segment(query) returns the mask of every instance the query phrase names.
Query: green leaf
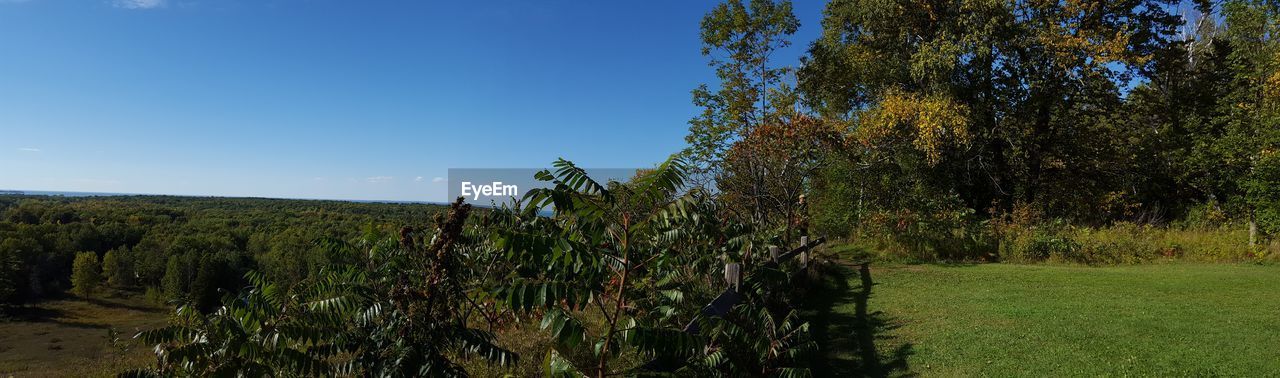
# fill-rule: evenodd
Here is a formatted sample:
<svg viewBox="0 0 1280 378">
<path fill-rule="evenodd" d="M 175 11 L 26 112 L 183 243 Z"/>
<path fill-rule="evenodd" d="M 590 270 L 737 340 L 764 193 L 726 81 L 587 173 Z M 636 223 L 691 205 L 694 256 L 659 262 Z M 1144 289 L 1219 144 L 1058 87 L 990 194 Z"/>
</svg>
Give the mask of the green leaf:
<svg viewBox="0 0 1280 378">
<path fill-rule="evenodd" d="M 549 349 L 545 363 L 547 368 L 546 372 L 548 377 L 563 378 L 580 378 L 586 376 L 570 362 L 564 358 L 554 349 Z"/>
</svg>

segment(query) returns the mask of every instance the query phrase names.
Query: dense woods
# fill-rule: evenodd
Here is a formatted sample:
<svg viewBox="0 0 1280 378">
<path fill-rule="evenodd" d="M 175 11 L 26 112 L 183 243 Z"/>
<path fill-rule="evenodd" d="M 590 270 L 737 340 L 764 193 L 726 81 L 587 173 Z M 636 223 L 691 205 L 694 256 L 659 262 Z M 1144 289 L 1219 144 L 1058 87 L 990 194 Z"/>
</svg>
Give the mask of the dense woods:
<svg viewBox="0 0 1280 378">
<path fill-rule="evenodd" d="M 330 201 L 175 197 L 161 196 L 82 197 L 0 196 L 0 261 L 4 262 L 0 277 L 0 302 L 11 304 L 27 303 L 82 288 L 91 292 L 95 282 L 113 287 L 146 290 L 155 300 L 190 299 L 207 309 L 219 303 L 219 289 L 237 291 L 244 283 L 241 276 L 254 269 L 283 284 L 294 284 L 331 261 L 314 243 L 321 237 L 349 238 L 367 232 L 426 220 L 442 206 L 427 205 L 356 203 Z"/>
<path fill-rule="evenodd" d="M 797 67 L 770 61 L 770 51 L 787 44 L 796 24 L 787 2 L 730 1 L 717 7 L 703 22 L 705 50 L 721 81 L 718 92 L 699 87 L 692 97 L 707 110 L 691 121 L 688 155 L 743 214 L 782 221 L 800 192 L 806 193 L 812 225 L 825 233 L 879 240 L 878 249 L 915 259 L 1039 260 L 1051 256 L 1085 262 L 1114 262 L 1150 259 L 1162 248 L 1187 249 L 1208 259 L 1249 259 L 1260 254 L 1277 229 L 1276 151 L 1280 141 L 1276 101 L 1278 5 L 1272 2 L 1076 1 L 1061 2 L 1019 1 L 836 1 L 826 4 L 821 33 Z M 1197 247 L 1166 239 L 1152 242 L 1135 256 L 1117 256 L 1080 234 L 1095 228 L 1122 234 L 1143 226 L 1167 230 L 1248 230 L 1246 234 L 1197 237 Z"/>
<path fill-rule="evenodd" d="M 0 195 L 0 302 L 7 308 L 69 293 L 88 298 L 105 289 L 133 292 L 178 308 L 167 327 L 139 332 L 137 339 L 155 348 L 156 363 L 129 373 L 137 376 L 491 375 L 611 376 L 659 373 L 698 376 L 809 376 L 816 346 L 797 304 L 807 298 L 800 281 L 815 272 L 792 263 L 768 264 L 768 247 L 793 247 L 802 236 L 823 235 L 860 248 L 861 258 L 919 261 L 995 261 L 1127 264 L 1166 259 L 1209 261 L 1274 261 L 1280 253 L 1280 172 L 1280 4 L 1268 1 L 1178 2 L 1167 0 L 1085 1 L 829 1 L 823 14 L 820 36 L 796 65 L 771 60 L 800 27 L 788 1 L 729 0 L 715 6 L 702 21 L 703 52 L 719 80 L 692 90 L 693 103 L 704 110 L 689 122 L 688 148 L 626 182 L 597 182 L 571 162 L 561 159 L 535 177 L 549 185 L 499 209 L 474 209 L 460 199 L 448 206 L 320 201 L 139 196 L 88 198 Z M 722 279 L 726 262 L 753 268 L 734 292 L 744 300 L 725 316 L 699 316 L 704 305 L 729 287 Z"/>
</svg>

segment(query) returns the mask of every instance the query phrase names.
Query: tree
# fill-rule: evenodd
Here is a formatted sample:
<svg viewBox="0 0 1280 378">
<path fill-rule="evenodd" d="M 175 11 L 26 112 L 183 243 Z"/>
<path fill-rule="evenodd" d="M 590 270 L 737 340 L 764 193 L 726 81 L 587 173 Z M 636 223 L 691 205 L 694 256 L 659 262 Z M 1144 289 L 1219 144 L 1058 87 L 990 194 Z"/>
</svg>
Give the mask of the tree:
<svg viewBox="0 0 1280 378">
<path fill-rule="evenodd" d="M 1230 199 L 1231 184 L 1220 168 L 1221 156 L 1213 147 L 1223 135 L 1222 102 L 1230 88 L 1232 74 L 1226 58 L 1231 48 L 1221 36 L 1221 30 L 1213 14 L 1203 14 L 1190 23 L 1180 40 L 1153 54 L 1149 63 L 1143 70 L 1150 81 L 1137 86 L 1130 91 L 1116 122 L 1126 131 L 1118 133 L 1133 152 L 1131 156 L 1142 157 L 1115 165 L 1129 175 L 1125 180 L 1139 193 L 1135 198 L 1149 208 L 1174 216 L 1185 214 L 1196 205 Z"/>
<path fill-rule="evenodd" d="M 1280 229 L 1280 224 L 1269 223 L 1278 218 L 1275 202 L 1278 196 L 1273 187 L 1280 184 L 1277 180 L 1276 151 L 1280 150 L 1280 98 L 1280 44 L 1275 37 L 1280 31 L 1280 5 L 1263 1 L 1229 1 L 1223 4 L 1223 15 L 1227 25 L 1224 38 L 1231 44 L 1231 51 L 1227 58 L 1233 73 L 1230 89 L 1222 103 L 1225 131 L 1214 147 L 1222 155 L 1221 168 L 1236 185 L 1236 193 L 1246 211 L 1250 229 L 1249 246 L 1256 244 L 1259 217 L 1269 222 L 1263 225 L 1264 231 Z"/>
<path fill-rule="evenodd" d="M 117 248 L 108 251 L 102 258 L 102 266 L 103 274 L 106 278 L 108 284 L 117 287 L 126 287 L 132 285 L 134 276 L 129 250 L 126 248 Z"/>
<path fill-rule="evenodd" d="M 860 142 L 850 154 L 855 182 L 867 182 L 866 192 L 892 193 L 903 187 L 931 187 L 918 193 L 956 193 L 969 208 L 1005 211 L 1018 202 L 1049 210 L 1054 215 L 1090 219 L 1105 193 L 1127 189 L 1122 170 L 1110 166 L 1125 149 L 1109 121 L 1122 103 L 1121 87 L 1148 62 L 1152 53 L 1165 48 L 1179 19 L 1168 12 L 1171 0 L 1047 2 L 933 1 L 907 0 L 879 2 L 836 0 L 827 4 L 821 38 L 813 43 L 798 76 L 798 87 L 808 106 L 821 115 L 838 121 Z M 897 181 L 893 186 L 879 186 L 886 181 Z"/>
<path fill-rule="evenodd" d="M 96 253 L 92 252 L 78 252 L 73 263 L 71 279 L 72 283 L 72 292 L 78 296 L 83 297 L 90 297 L 94 295 L 102 281 L 98 257 Z"/>
<path fill-rule="evenodd" d="M 774 52 L 790 45 L 788 37 L 796 32 L 800 24 L 793 13 L 790 1 L 751 0 L 745 5 L 743 0 L 729 0 L 718 5 L 704 17 L 701 23 L 702 54 L 710 58 L 709 65 L 715 69 L 721 85 L 715 90 L 704 84 L 693 90 L 693 104 L 703 108 L 703 113 L 690 121 L 689 135 L 685 138 L 690 147 L 683 152 L 697 175 L 714 172 L 727 149 L 736 141 L 751 133 L 756 126 L 776 120 L 779 111 L 789 111 L 793 103 L 786 103 L 789 91 L 783 80 L 789 69 L 777 66 L 769 59 Z"/>
<path fill-rule="evenodd" d="M 222 294 L 218 291 L 227 287 L 221 282 L 240 275 L 227 269 L 224 257 L 219 254 L 201 256 L 198 260 L 196 272 L 191 281 L 189 297 L 193 305 L 199 310 L 205 312 L 211 311 L 219 305 Z"/>
<path fill-rule="evenodd" d="M 828 124 L 820 120 L 804 116 L 796 116 L 783 123 L 770 123 L 758 127 L 727 150 L 716 182 L 721 194 L 720 199 L 761 227 L 786 227 L 786 239 L 790 240 L 792 221 L 807 214 L 801 214 L 800 199 L 810 188 L 810 180 L 816 173 L 826 154 L 843 149 L 844 138 Z"/>
<path fill-rule="evenodd" d="M 471 207 L 458 200 L 446 216 L 437 216 L 435 229 L 416 231 L 411 227 L 403 228 L 400 235 L 389 236 L 373 228 L 353 242 L 325 238 L 317 243 L 334 254 L 352 258 L 353 264 L 337 264 L 288 288 L 253 271 L 245 275 L 250 288 L 234 296 L 227 296 L 216 310 L 203 312 L 188 304 L 179 308 L 172 325 L 139 333 L 136 337 L 155 346 L 157 362 L 155 367 L 131 372 L 135 376 L 368 376 L 391 377 L 414 376 L 466 376 L 456 360 L 474 356 L 498 363 L 514 363 L 516 355 L 493 344 L 493 334 L 470 327 L 463 306 L 467 302 L 463 258 L 467 242 L 462 229 Z M 219 256 L 207 258 L 217 264 Z"/>
<path fill-rule="evenodd" d="M 523 198 L 522 207 L 496 210 L 489 222 L 495 245 L 511 266 L 494 291 L 500 302 L 518 314 L 541 314 L 541 325 L 556 343 L 547 353 L 548 372 L 554 376 L 581 375 L 601 377 L 647 371 L 649 365 L 629 365 L 626 361 L 659 361 L 679 372 L 720 371 L 729 363 L 723 358 L 704 355 L 708 350 L 721 350 L 726 339 L 717 337 L 710 345 L 707 338 L 686 333 L 682 328 L 699 312 L 697 306 L 717 294 L 703 292 L 705 272 L 723 266 L 723 261 L 742 261 L 756 238 L 749 227 L 736 223 L 728 212 L 698 189 L 681 195 L 688 169 L 680 158 L 673 158 L 627 183 L 598 183 L 569 161 L 554 162 L 555 170 L 540 171 L 535 178 L 549 182 L 550 188 L 532 190 Z M 808 371 L 792 365 L 794 361 L 767 362 L 765 371 Z M 583 318 L 589 315 L 605 319 L 597 326 Z M 555 214 L 551 217 L 539 216 L 539 211 L 551 207 Z"/>
<path fill-rule="evenodd" d="M 9 276 L 13 283 L 14 293 L 9 296 L 11 302 L 15 303 L 37 298 L 43 295 L 45 281 L 49 279 L 43 273 L 47 259 L 44 246 L 35 238 L 27 237 L 9 237 L 0 242 L 0 252 L 17 262 L 18 269 Z"/>
<path fill-rule="evenodd" d="M 556 376 L 568 374 L 602 377 L 621 371 L 609 364 L 624 352 L 624 346 L 648 345 L 643 352 L 656 353 L 661 346 L 648 343 L 656 337 L 665 337 L 670 344 L 660 350 L 679 354 L 691 352 L 693 345 L 689 338 L 679 330 L 639 322 L 634 308 L 638 293 L 640 261 L 652 261 L 662 251 L 653 246 L 661 214 L 657 210 L 670 204 L 669 200 L 684 184 L 685 170 L 680 160 L 674 159 L 639 177 L 640 181 L 629 186 L 613 186 L 621 196 L 587 176 L 585 171 L 564 160 L 555 161 L 556 171 L 542 170 L 534 178 L 551 183 L 551 188 L 530 190 L 523 199 L 523 208 L 503 212 L 496 223 L 510 225 L 494 229 L 495 244 L 514 266 L 507 283 L 496 290 L 507 306 L 518 312 L 538 311 L 543 313 L 543 326 L 562 350 L 549 350 L 548 368 Z M 584 310 L 594 304 L 605 319 L 604 329 L 593 335 L 575 312 Z M 588 350 L 594 361 L 574 361 L 565 356 L 564 350 L 578 352 L 580 348 Z M 550 220 L 537 216 L 539 210 L 553 206 L 555 216 Z M 657 207 L 642 208 L 624 205 L 623 199 L 637 203 L 651 203 Z"/>
<path fill-rule="evenodd" d="M 188 292 L 191 278 L 187 273 L 187 268 L 183 262 L 184 259 L 180 256 L 170 256 L 162 280 L 162 288 L 166 297 L 171 300 L 184 298 Z"/>
<path fill-rule="evenodd" d="M 0 248 L 0 305 L 10 304 L 14 302 L 14 296 L 18 293 L 21 282 L 21 262 L 16 252 Z"/>
</svg>

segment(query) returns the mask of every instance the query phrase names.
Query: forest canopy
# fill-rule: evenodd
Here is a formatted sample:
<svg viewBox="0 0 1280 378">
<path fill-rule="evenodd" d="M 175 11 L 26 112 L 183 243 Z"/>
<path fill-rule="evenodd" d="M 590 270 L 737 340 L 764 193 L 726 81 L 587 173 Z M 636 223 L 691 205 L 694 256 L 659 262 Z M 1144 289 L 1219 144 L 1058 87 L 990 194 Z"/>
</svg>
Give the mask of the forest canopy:
<svg viewBox="0 0 1280 378">
<path fill-rule="evenodd" d="M 796 202 L 797 193 L 807 193 L 813 225 L 830 234 L 911 234 L 909 239 L 946 239 L 954 230 L 975 237 L 999 232 L 987 221 L 1016 221 L 1023 226 L 1053 222 L 1094 227 L 1122 223 L 1166 226 L 1249 227 L 1249 246 L 1279 230 L 1276 155 L 1280 142 L 1276 96 L 1280 5 L 1266 1 L 1183 2 L 1163 0 L 1105 1 L 879 1 L 833 0 L 826 5 L 819 39 L 812 41 L 797 67 L 769 60 L 771 50 L 788 45 L 795 28 L 788 1 L 726 1 L 703 20 L 705 51 L 720 80 L 719 87 L 704 85 L 693 91 L 694 102 L 707 110 L 690 121 L 689 148 L 685 152 L 745 214 L 786 213 L 783 204 Z M 968 248 L 955 257 L 997 256 Z M 766 152 L 760 146 L 792 146 L 789 153 Z M 790 131 L 769 137 L 756 130 L 772 127 Z M 826 130 L 816 133 L 796 126 L 819 124 Z"/>
</svg>

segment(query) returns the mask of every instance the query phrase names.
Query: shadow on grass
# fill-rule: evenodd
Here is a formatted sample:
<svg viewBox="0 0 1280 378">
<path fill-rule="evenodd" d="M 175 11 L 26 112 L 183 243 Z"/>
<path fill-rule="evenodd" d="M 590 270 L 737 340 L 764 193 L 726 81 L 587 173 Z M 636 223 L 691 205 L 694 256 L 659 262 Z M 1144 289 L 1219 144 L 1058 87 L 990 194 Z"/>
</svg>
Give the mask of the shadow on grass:
<svg viewBox="0 0 1280 378">
<path fill-rule="evenodd" d="M 156 312 L 163 311 L 163 309 L 159 307 L 144 305 L 137 305 L 95 298 L 80 298 L 84 301 L 99 306 L 108 308 L 144 312 Z"/>
<path fill-rule="evenodd" d="M 65 307 L 56 303 L 65 302 L 70 303 L 81 302 L 101 308 L 116 310 L 156 313 L 163 312 L 161 308 L 125 303 L 120 301 L 96 298 L 85 298 L 66 296 L 61 296 L 43 302 L 21 305 L 0 307 L 0 322 L 15 322 L 48 323 L 72 328 L 91 329 L 107 329 L 112 327 L 109 321 L 100 319 L 101 313 L 93 312 L 87 317 L 83 314 L 79 315 L 68 311 Z M 81 320 L 71 320 L 75 318 L 87 318 Z M 97 311 L 101 309 L 89 308 L 93 311 Z"/>
<path fill-rule="evenodd" d="M 64 320 L 69 316 L 67 312 L 63 310 L 32 306 L 16 306 L 8 309 L 7 317 L 6 321 L 16 321 L 34 323 L 49 323 L 66 327 L 86 329 L 108 329 L 108 325 L 69 320 Z"/>
<path fill-rule="evenodd" d="M 2 309 L 4 320 L 9 321 L 38 322 L 47 321 L 51 319 L 64 316 L 66 312 L 61 310 L 53 309 L 31 305 L 19 305 L 17 306 L 9 306 Z"/>
<path fill-rule="evenodd" d="M 10 307 L 5 309 L 4 319 L 0 321 L 10 322 L 49 323 L 72 328 L 91 329 L 104 329 L 109 328 L 104 325 L 78 321 L 64 320 L 69 314 L 64 310 L 33 306 L 18 306 Z"/>
<path fill-rule="evenodd" d="M 812 334 L 819 344 L 819 353 L 811 363 L 816 377 L 845 377 L 860 376 L 869 377 L 912 376 L 906 359 L 913 353 L 913 344 L 905 343 L 889 351 L 880 351 L 877 342 L 892 339 L 883 333 L 898 327 L 892 317 L 880 311 L 871 311 L 868 307 L 874 285 L 869 269 L 866 264 L 854 267 L 833 262 L 816 277 L 818 282 L 805 305 Z M 856 281 L 857 287 L 851 286 Z"/>
</svg>

